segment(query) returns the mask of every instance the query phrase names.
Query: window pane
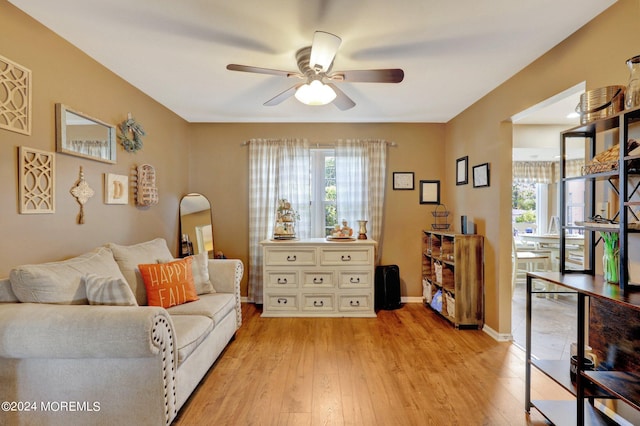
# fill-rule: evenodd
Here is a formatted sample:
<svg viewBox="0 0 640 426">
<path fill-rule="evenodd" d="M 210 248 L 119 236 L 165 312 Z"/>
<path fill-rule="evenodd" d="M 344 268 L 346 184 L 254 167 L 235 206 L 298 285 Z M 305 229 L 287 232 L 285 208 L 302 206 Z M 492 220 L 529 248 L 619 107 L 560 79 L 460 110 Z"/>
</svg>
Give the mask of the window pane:
<svg viewBox="0 0 640 426">
<path fill-rule="evenodd" d="M 335 178 L 336 174 L 335 169 L 335 157 L 331 154 L 327 154 L 325 157 L 325 167 L 324 174 L 325 178 L 324 183 L 324 191 L 325 197 L 324 201 L 325 221 L 324 225 L 325 231 L 325 236 L 330 235 L 332 230 L 337 222 L 336 211 L 336 183 Z"/>
</svg>

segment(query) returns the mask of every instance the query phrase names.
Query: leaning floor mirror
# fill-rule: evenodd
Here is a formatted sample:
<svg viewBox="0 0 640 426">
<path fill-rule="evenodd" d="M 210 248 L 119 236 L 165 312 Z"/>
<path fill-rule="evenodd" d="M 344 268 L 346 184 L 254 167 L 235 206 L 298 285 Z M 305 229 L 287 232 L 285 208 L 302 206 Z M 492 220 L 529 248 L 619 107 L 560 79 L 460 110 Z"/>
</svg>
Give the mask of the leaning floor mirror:
<svg viewBox="0 0 640 426">
<path fill-rule="evenodd" d="M 191 254 L 207 253 L 209 258 L 214 258 L 214 247 L 212 221 L 211 205 L 209 201 L 204 195 L 197 193 L 189 193 L 182 198 L 180 204 L 180 227 L 181 239 L 180 252 L 181 256 L 187 256 Z"/>
</svg>

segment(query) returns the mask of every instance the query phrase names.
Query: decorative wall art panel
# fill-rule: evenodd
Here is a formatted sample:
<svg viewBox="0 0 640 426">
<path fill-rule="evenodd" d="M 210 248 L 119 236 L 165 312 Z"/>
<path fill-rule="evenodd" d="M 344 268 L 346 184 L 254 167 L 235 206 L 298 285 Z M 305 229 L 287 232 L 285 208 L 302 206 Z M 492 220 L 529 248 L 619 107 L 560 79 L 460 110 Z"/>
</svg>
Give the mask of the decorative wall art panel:
<svg viewBox="0 0 640 426">
<path fill-rule="evenodd" d="M 104 179 L 105 187 L 104 199 L 105 204 L 128 204 L 128 176 L 108 173 L 105 173 Z"/>
<path fill-rule="evenodd" d="M 0 57 L 0 128 L 28 135 L 31 135 L 31 71 L 28 69 L 1 56 Z"/>
<path fill-rule="evenodd" d="M 46 214 L 55 212 L 55 154 L 50 152 L 42 151 L 25 147 L 19 147 L 19 200 L 20 204 L 19 209 L 21 214 Z"/>
</svg>

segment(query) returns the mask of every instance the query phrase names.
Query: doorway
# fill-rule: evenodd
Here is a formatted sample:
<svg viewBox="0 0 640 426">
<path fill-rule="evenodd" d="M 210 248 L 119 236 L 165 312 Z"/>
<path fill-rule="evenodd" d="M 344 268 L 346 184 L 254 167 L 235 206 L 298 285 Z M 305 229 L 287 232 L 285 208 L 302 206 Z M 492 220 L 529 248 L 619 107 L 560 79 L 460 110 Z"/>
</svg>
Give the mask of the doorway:
<svg viewBox="0 0 640 426">
<path fill-rule="evenodd" d="M 581 83 L 512 117 L 513 139 L 512 166 L 513 170 L 512 191 L 512 256 L 514 276 L 512 283 L 511 318 L 513 343 L 524 348 L 526 335 L 526 312 L 525 275 L 521 270 L 558 270 L 558 244 L 555 244 L 554 236 L 559 240 L 559 217 L 566 214 L 559 206 L 560 133 L 580 124 L 580 117 L 575 111 L 586 84 Z M 540 295 L 532 302 L 532 351 L 535 356 L 547 359 L 568 359 L 570 354 L 570 343 L 575 341 L 576 333 L 575 327 L 576 301 L 573 295 Z M 517 252 L 533 252 L 541 261 L 526 263 L 517 262 Z M 575 209 L 579 209 L 579 200 L 575 199 Z"/>
</svg>

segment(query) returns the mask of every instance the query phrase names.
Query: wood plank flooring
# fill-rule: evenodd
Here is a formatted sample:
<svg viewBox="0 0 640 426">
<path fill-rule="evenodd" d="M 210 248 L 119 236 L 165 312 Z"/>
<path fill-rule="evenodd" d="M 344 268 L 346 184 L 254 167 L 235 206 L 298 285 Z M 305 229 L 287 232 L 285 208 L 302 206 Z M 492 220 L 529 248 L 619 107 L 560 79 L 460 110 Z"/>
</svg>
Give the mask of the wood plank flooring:
<svg viewBox="0 0 640 426">
<path fill-rule="evenodd" d="M 420 304 L 407 304 L 395 311 L 380 311 L 377 318 L 260 318 L 260 308 L 252 304 L 243 304 L 243 325 L 232 342 L 189 399 L 174 422 L 175 426 L 198 425 L 439 425 L 546 425 L 541 416 L 533 409 L 530 417 L 524 412 L 524 352 L 509 343 L 498 343 L 484 332 L 472 330 L 457 330 L 436 314 Z M 534 373 L 533 398 L 563 399 L 568 397 L 540 375 Z"/>
</svg>

